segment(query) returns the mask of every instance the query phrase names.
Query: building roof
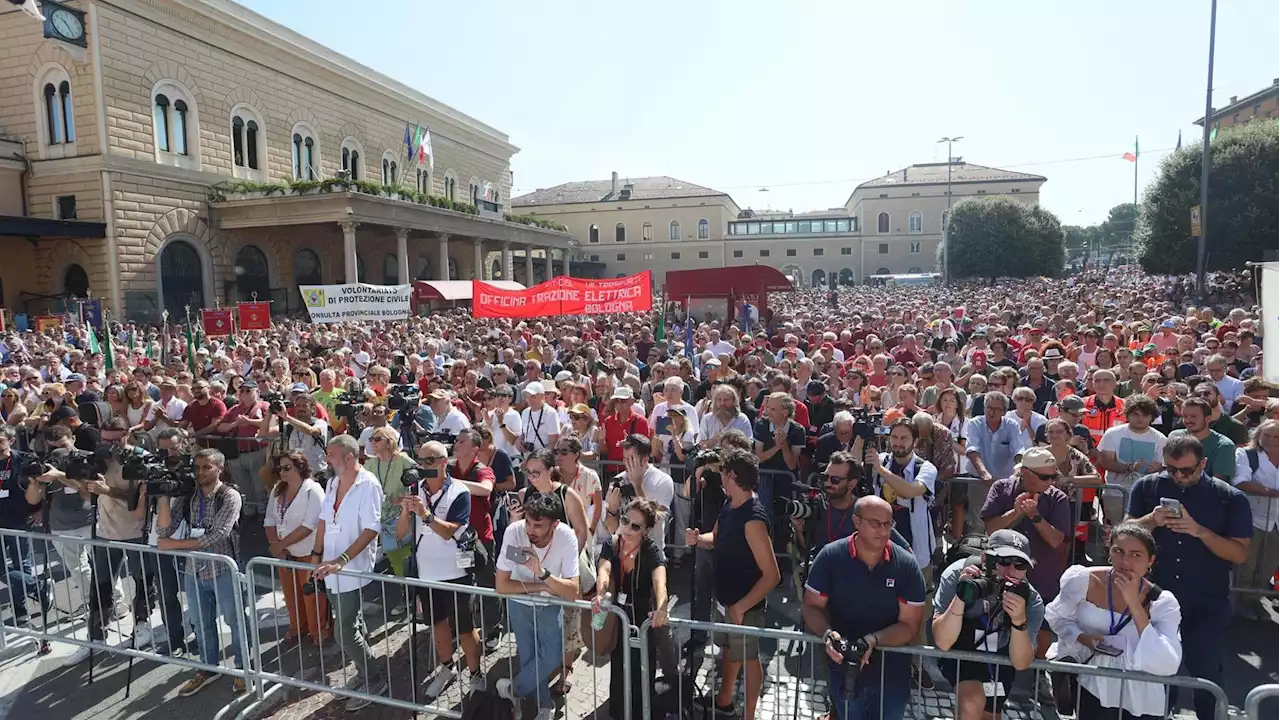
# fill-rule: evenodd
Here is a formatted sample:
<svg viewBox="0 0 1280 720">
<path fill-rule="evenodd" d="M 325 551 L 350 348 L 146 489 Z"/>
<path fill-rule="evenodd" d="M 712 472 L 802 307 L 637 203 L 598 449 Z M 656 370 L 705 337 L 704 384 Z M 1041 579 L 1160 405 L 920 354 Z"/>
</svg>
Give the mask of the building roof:
<svg viewBox="0 0 1280 720">
<path fill-rule="evenodd" d="M 858 189 L 869 187 L 885 187 L 909 185 L 944 184 L 948 182 L 948 162 L 915 164 L 859 185 Z M 951 165 L 951 183 L 1038 181 L 1042 182 L 1047 179 L 1042 176 L 978 165 L 957 159 Z"/>
<path fill-rule="evenodd" d="M 1250 107 L 1269 97 L 1280 94 L 1280 78 L 1273 80 L 1273 84 L 1239 100 L 1233 96 L 1230 103 L 1223 108 L 1213 111 L 1211 119 L 1215 121 L 1228 115 L 1232 115 L 1242 108 Z M 1203 126 L 1204 118 L 1202 117 L 1194 121 L 1194 125 Z"/>
<path fill-rule="evenodd" d="M 616 183 L 612 179 L 571 182 L 531 192 L 512 199 L 510 204 L 514 207 L 600 202 L 605 201 L 667 199 L 673 198 L 727 196 L 725 193 L 667 176 L 656 176 L 639 178 L 619 178 Z M 625 196 L 626 185 L 631 185 L 629 198 Z"/>
</svg>

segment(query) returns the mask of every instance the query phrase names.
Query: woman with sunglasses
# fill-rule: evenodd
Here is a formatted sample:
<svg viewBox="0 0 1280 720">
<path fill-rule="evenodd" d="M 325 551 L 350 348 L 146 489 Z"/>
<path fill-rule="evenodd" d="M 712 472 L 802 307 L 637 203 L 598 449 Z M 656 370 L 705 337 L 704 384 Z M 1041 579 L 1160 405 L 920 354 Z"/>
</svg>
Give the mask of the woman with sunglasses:
<svg viewBox="0 0 1280 720">
<path fill-rule="evenodd" d="M 1181 618 L 1180 604 L 1172 592 L 1164 592 L 1146 578 L 1156 562 L 1157 545 L 1151 531 L 1137 522 L 1126 521 L 1113 528 L 1109 550 L 1110 566 L 1090 567 L 1075 565 L 1064 571 L 1061 592 L 1045 609 L 1045 620 L 1059 640 L 1048 648 L 1049 659 L 1067 659 L 1092 666 L 1169 676 L 1177 673 L 1183 656 L 1179 630 Z M 1160 718 L 1166 716 L 1167 704 L 1166 688 L 1160 684 L 1084 675 L 1079 677 L 1080 692 L 1066 701 L 1079 701 L 1075 709 L 1077 720 Z"/>
<path fill-rule="evenodd" d="M 125 398 L 125 390 L 124 385 L 118 384 L 108 384 L 104 393 L 104 398 L 111 410 L 112 417 L 126 417 L 128 404 Z"/>
<path fill-rule="evenodd" d="M 289 451 L 277 458 L 274 467 L 278 481 L 272 491 L 264 522 L 270 554 L 279 559 L 310 563 L 314 542 L 312 535 L 317 524 L 324 497 L 324 488 L 313 478 L 309 462 L 301 452 Z M 287 645 L 304 637 L 318 644 L 331 635 L 330 617 L 324 593 L 305 594 L 301 587 L 311 581 L 311 572 L 281 567 L 279 571 L 289 618 L 289 630 L 282 640 Z"/>
<path fill-rule="evenodd" d="M 567 413 L 569 422 L 570 434 L 578 438 L 581 446 L 579 460 L 593 461 L 599 458 L 599 445 L 598 428 L 594 420 L 590 407 L 580 402 L 570 407 Z"/>
<path fill-rule="evenodd" d="M 610 535 L 603 545 L 597 569 L 596 595 L 593 601 L 593 610 L 597 613 L 612 603 L 625 611 L 631 625 L 640 625 L 649 617 L 654 627 L 664 627 L 667 622 L 667 568 L 663 552 L 649 535 L 657 523 L 661 509 L 654 501 L 645 499 L 633 499 L 618 516 L 609 516 L 606 521 Z M 620 633 L 610 657 L 610 715 L 615 718 L 624 717 L 624 686 L 629 683 L 632 689 L 631 717 L 642 717 L 643 693 L 649 691 L 640 682 L 641 659 L 638 648 L 632 648 L 624 633 Z M 656 643 L 649 643 L 648 667 L 657 668 Z M 631 652 L 629 679 L 624 673 L 624 652 Z"/>
<path fill-rule="evenodd" d="M 582 464 L 583 454 L 583 443 L 576 434 L 558 439 L 554 450 L 556 466 L 564 483 L 569 486 L 588 503 L 587 514 L 588 528 L 603 528 L 604 503 L 602 487 L 598 472 Z"/>
<path fill-rule="evenodd" d="M 26 407 L 21 403 L 18 391 L 12 388 L 6 388 L 0 395 L 0 419 L 5 425 L 17 426 L 22 424 L 28 413 Z"/>
<path fill-rule="evenodd" d="M 414 460 L 399 448 L 399 434 L 394 428 L 386 425 L 373 429 L 369 441 L 372 451 L 362 467 L 375 476 L 383 491 L 381 548 L 395 575 L 403 578 L 405 562 L 412 548 L 399 542 L 395 528 L 401 509 L 400 500 L 408 490 L 402 482 L 403 474 L 415 465 Z M 391 611 L 391 615 L 399 615 L 405 608 L 401 601 Z"/>
</svg>

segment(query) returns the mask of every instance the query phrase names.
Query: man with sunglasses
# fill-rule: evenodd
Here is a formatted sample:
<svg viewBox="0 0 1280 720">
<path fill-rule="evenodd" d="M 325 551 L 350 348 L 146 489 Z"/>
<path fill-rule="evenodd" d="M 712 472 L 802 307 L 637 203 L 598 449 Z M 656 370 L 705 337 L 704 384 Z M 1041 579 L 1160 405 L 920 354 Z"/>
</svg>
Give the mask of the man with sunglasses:
<svg viewBox="0 0 1280 720">
<path fill-rule="evenodd" d="M 1223 685 L 1222 649 L 1230 617 L 1230 589 L 1232 569 L 1246 560 L 1253 535 L 1252 511 L 1242 491 L 1205 473 L 1204 447 L 1193 435 L 1187 434 L 1170 437 L 1162 448 L 1163 470 L 1143 476 L 1134 484 L 1129 499 L 1127 516 L 1152 529 L 1160 550 L 1150 580 L 1176 596 L 1182 609 L 1181 635 L 1186 673 Z M 1196 690 L 1194 703 L 1198 719 L 1209 720 L 1215 716 L 1215 700 L 1211 694 Z"/>
</svg>

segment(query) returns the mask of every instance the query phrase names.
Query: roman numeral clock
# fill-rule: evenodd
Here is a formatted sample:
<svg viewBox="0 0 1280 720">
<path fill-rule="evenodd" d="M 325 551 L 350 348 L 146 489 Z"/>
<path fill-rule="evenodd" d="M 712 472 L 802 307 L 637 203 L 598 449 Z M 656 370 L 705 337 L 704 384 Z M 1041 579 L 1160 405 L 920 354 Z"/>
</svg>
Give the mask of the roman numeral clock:
<svg viewBox="0 0 1280 720">
<path fill-rule="evenodd" d="M 58 40 L 82 47 L 87 47 L 86 31 L 83 11 L 67 6 L 55 0 L 42 0 L 42 10 L 45 17 L 44 30 L 44 37 Z"/>
</svg>

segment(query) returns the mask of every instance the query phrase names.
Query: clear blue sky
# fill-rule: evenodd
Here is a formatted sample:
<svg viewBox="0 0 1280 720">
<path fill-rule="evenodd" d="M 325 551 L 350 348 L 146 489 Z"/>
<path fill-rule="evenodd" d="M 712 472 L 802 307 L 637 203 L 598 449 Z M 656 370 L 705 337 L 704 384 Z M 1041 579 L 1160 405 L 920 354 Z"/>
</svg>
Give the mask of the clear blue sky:
<svg viewBox="0 0 1280 720">
<path fill-rule="evenodd" d="M 512 160 L 516 189 L 520 193 L 568 181 L 625 176 L 667 175 L 729 192 L 742 207 L 805 210 L 840 206 L 858 183 L 913 163 L 945 160 L 946 152 L 935 141 L 946 134 L 965 136 L 954 152 L 968 161 L 1045 175 L 1042 202 L 1067 224 L 1099 223 L 1112 205 L 1132 199 L 1134 167 L 1120 158 L 1140 136 L 1139 185 L 1144 188 L 1182 130 L 1184 145 L 1201 142 L 1194 121 L 1204 113 L 1209 0 L 1101 0 L 1010 2 L 923 0 L 911 2 L 655 0 L 638 3 L 386 0 L 240 0 L 260 13 L 508 133 L 521 152 Z M 1223 0 L 1218 15 L 1214 105 L 1260 90 L 1280 74 L 1280 6 L 1273 0 Z"/>
</svg>

